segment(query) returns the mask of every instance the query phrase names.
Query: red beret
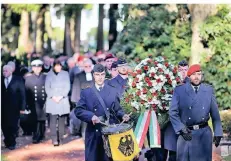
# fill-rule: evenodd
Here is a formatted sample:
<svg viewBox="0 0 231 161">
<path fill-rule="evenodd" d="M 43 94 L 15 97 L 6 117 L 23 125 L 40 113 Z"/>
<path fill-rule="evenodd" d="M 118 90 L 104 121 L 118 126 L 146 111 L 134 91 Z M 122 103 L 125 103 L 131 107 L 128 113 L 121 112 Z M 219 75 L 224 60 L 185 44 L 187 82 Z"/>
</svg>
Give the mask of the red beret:
<svg viewBox="0 0 231 161">
<path fill-rule="evenodd" d="M 79 62 L 84 60 L 85 56 L 79 55 L 81 56 L 79 56 L 77 61 Z"/>
<path fill-rule="evenodd" d="M 189 68 L 188 72 L 187 73 L 188 78 L 189 77 L 194 73 L 202 70 L 201 69 L 201 68 L 199 64 L 193 64 L 195 65 L 191 65 Z"/>
<path fill-rule="evenodd" d="M 116 58 L 112 55 L 114 54 L 108 53 L 110 54 L 107 54 L 105 59 L 103 60 L 106 61 L 107 59 Z"/>
</svg>

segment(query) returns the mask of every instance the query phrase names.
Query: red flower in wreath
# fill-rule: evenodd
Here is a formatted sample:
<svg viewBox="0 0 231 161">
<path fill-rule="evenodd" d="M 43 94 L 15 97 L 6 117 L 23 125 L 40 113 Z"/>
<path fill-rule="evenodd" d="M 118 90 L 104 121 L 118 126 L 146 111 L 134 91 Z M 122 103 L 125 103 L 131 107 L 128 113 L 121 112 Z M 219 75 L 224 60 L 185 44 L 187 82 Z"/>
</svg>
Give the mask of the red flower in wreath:
<svg viewBox="0 0 231 161">
<path fill-rule="evenodd" d="M 150 82 L 150 78 L 148 77 L 146 77 L 144 78 L 147 83 Z"/>
<path fill-rule="evenodd" d="M 166 74 L 165 76 L 168 80 L 170 78 L 169 74 Z"/>
<path fill-rule="evenodd" d="M 157 105 L 156 104 L 152 104 L 152 107 L 155 112 L 157 111 Z"/>
<path fill-rule="evenodd" d="M 148 82 L 148 86 L 151 87 L 152 87 L 152 82 Z"/>
<path fill-rule="evenodd" d="M 133 82 L 132 85 L 133 88 L 137 87 L 136 86 L 136 82 Z"/>
<path fill-rule="evenodd" d="M 135 80 L 136 84 L 137 83 L 139 82 L 139 78 L 136 77 Z"/>
<path fill-rule="evenodd" d="M 143 94 L 146 94 L 148 91 L 146 88 L 143 88 Z"/>
<path fill-rule="evenodd" d="M 169 65 L 169 63 L 167 62 L 165 62 L 165 66 L 168 67 Z"/>
<path fill-rule="evenodd" d="M 137 74 L 134 72 L 131 73 L 132 77 L 134 77 L 135 78 Z"/>
<path fill-rule="evenodd" d="M 138 69 L 137 72 L 139 74 L 143 73 L 142 72 L 142 70 Z"/>
<path fill-rule="evenodd" d="M 178 76 L 176 79 L 177 83 L 180 83 L 181 81 L 181 80 Z"/>
<path fill-rule="evenodd" d="M 155 73 L 153 71 L 151 74 L 151 77 L 154 77 L 155 75 Z"/>
<path fill-rule="evenodd" d="M 140 96 L 141 95 L 141 91 L 139 89 L 136 93 L 136 95 Z"/>
<path fill-rule="evenodd" d="M 159 72 L 163 72 L 163 69 L 159 68 L 158 70 Z"/>
<path fill-rule="evenodd" d="M 155 96 L 153 97 L 157 96 L 157 94 L 155 91 L 153 94 L 152 92 L 152 96 Z"/>
<path fill-rule="evenodd" d="M 147 66 L 145 66 L 143 67 L 146 72 L 149 68 L 148 66 Z"/>
<path fill-rule="evenodd" d="M 159 77 L 156 81 L 157 83 L 161 83 L 162 82 L 160 78 Z"/>
<path fill-rule="evenodd" d="M 165 92 L 166 92 L 164 88 L 162 88 L 161 91 L 161 93 L 165 94 Z"/>
</svg>

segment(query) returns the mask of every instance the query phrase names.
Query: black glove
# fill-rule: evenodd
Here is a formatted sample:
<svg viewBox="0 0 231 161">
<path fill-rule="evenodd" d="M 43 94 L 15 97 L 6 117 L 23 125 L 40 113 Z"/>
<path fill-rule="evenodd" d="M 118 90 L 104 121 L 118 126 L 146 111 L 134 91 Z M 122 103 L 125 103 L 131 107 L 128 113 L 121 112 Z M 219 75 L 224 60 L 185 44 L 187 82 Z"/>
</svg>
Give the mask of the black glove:
<svg viewBox="0 0 231 161">
<path fill-rule="evenodd" d="M 185 141 L 189 141 L 192 140 L 192 136 L 191 131 L 187 128 L 182 129 L 180 132 L 181 137 L 182 136 Z"/>
<path fill-rule="evenodd" d="M 220 136 L 214 136 L 213 142 L 214 141 L 216 147 L 218 147 L 220 143 L 222 137 Z"/>
</svg>

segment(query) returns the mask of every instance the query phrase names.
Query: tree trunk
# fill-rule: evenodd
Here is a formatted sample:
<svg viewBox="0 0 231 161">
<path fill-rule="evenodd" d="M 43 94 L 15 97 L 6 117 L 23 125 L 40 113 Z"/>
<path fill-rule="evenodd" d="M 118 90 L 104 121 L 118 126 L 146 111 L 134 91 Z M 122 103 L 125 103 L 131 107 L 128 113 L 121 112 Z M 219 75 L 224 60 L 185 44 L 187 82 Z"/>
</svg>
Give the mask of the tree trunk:
<svg viewBox="0 0 231 161">
<path fill-rule="evenodd" d="M 69 56 L 72 56 L 73 54 L 73 52 L 71 44 L 71 36 L 70 23 L 70 19 L 66 17 L 65 20 L 65 25 L 64 40 L 64 48 L 63 52 Z"/>
<path fill-rule="evenodd" d="M 104 48 L 104 42 L 103 27 L 104 11 L 104 4 L 99 4 L 99 13 L 98 24 L 97 39 L 97 51 L 105 49 Z"/>
<path fill-rule="evenodd" d="M 80 39 L 81 23 L 81 12 L 82 10 L 80 9 L 76 11 L 75 14 L 75 31 L 74 46 L 74 51 L 75 53 L 80 52 L 80 44 L 81 40 Z"/>
<path fill-rule="evenodd" d="M 50 10 L 48 10 L 45 14 L 45 19 L 46 31 L 48 36 L 47 43 L 47 52 L 50 53 L 52 52 L 52 48 L 51 44 L 52 38 L 52 30 L 51 21 L 51 17 Z"/>
<path fill-rule="evenodd" d="M 108 38 L 109 42 L 109 50 L 111 49 L 113 45 L 116 40 L 117 36 L 117 18 L 115 17 L 115 13 L 118 9 L 118 4 L 110 4 L 109 15 L 109 34 Z"/>
<path fill-rule="evenodd" d="M 216 14 L 217 11 L 216 6 L 215 4 L 209 4 L 211 5 L 205 4 L 188 4 L 188 7 L 190 12 L 192 23 L 191 27 L 192 31 L 192 35 L 191 50 L 190 64 L 193 64 L 200 63 L 201 58 L 201 54 L 205 52 L 205 50 L 202 43 L 201 42 L 202 39 L 200 37 L 200 29 L 199 29 L 205 19 L 209 16 Z"/>
<path fill-rule="evenodd" d="M 36 23 L 37 24 L 36 39 L 36 52 L 40 52 L 43 53 L 44 51 L 44 46 L 43 48 L 44 42 L 45 26 L 45 19 L 46 5 L 43 5 L 40 9 L 38 15 Z"/>
<path fill-rule="evenodd" d="M 32 25 L 31 23 L 32 27 L 32 34 L 33 48 L 33 52 L 36 52 L 36 42 L 37 28 L 37 22 L 36 24 L 37 17 L 37 15 L 38 17 L 37 12 L 32 12 L 31 15 Z"/>
<path fill-rule="evenodd" d="M 22 11 L 21 15 L 20 28 L 20 34 L 18 44 L 18 46 L 20 53 L 27 52 L 31 52 L 30 50 L 30 46 L 29 31 L 29 13 L 26 11 Z"/>
<path fill-rule="evenodd" d="M 72 49 L 74 49 L 75 45 L 74 46 L 75 42 L 75 18 L 71 17 L 70 20 L 70 28 L 71 42 Z"/>
</svg>

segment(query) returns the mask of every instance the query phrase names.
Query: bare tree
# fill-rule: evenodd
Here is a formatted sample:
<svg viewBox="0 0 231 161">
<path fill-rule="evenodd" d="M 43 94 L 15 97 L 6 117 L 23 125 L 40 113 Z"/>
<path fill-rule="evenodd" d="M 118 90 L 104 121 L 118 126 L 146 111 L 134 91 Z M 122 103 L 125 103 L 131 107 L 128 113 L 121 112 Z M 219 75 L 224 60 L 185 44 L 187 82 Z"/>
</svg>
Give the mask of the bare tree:
<svg viewBox="0 0 231 161">
<path fill-rule="evenodd" d="M 104 11 L 104 4 L 99 4 L 99 13 L 98 24 L 97 39 L 97 51 L 105 49 L 104 48 L 104 40 L 103 31 L 103 27 Z"/>
</svg>

